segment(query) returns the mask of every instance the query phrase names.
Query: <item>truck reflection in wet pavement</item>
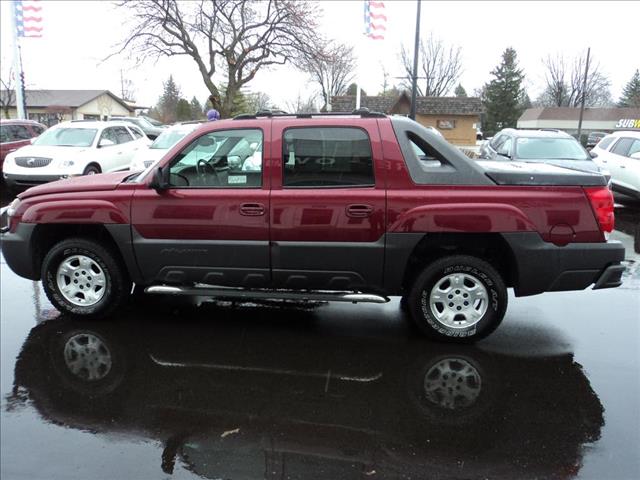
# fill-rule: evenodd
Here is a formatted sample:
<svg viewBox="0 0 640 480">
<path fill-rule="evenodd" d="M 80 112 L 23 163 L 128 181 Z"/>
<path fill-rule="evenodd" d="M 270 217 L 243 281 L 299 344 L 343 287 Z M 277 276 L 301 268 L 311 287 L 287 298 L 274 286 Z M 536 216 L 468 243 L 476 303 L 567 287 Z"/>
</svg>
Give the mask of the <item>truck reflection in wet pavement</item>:
<svg viewBox="0 0 640 480">
<path fill-rule="evenodd" d="M 308 311 L 262 307 L 221 308 L 212 304 L 190 312 L 189 320 L 141 307 L 106 321 L 89 322 L 60 317 L 35 326 L 25 341 L 15 367 L 15 385 L 6 407 L 12 409 L 29 402 L 47 422 L 104 435 L 132 435 L 161 442 L 164 448 L 157 461 L 168 475 L 178 462 L 203 478 L 312 478 L 316 479 L 450 477 L 467 474 L 479 478 L 567 478 L 576 475 L 581 467 L 584 444 L 598 440 L 604 422 L 602 405 L 571 353 L 541 356 L 487 352 L 480 346 L 457 346 L 430 343 L 413 335 L 388 335 L 373 330 L 357 337 L 316 330 Z"/>
</svg>

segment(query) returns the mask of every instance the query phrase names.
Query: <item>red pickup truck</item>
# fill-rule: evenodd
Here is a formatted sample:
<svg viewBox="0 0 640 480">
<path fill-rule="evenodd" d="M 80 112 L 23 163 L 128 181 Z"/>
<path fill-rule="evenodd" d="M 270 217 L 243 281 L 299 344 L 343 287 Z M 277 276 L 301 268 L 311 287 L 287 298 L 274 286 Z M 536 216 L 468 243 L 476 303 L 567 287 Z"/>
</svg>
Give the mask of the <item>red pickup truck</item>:
<svg viewBox="0 0 640 480">
<path fill-rule="evenodd" d="M 42 281 L 49 299 L 59 310 L 82 316 L 104 316 L 120 306 L 132 290 L 132 282 L 149 293 L 231 298 L 274 298 L 386 303 L 389 296 L 398 295 L 420 329 L 434 339 L 467 342 L 485 337 L 499 325 L 507 308 L 507 288 L 512 287 L 517 297 L 545 292 L 620 286 L 625 248 L 605 238 L 613 228 L 613 198 L 602 175 L 540 164 L 477 162 L 412 120 L 365 111 L 347 115 L 242 115 L 233 119 L 204 124 L 173 147 L 160 161 L 141 173 L 126 172 L 69 179 L 31 188 L 10 204 L 2 249 L 7 263 L 19 276 Z"/>
</svg>

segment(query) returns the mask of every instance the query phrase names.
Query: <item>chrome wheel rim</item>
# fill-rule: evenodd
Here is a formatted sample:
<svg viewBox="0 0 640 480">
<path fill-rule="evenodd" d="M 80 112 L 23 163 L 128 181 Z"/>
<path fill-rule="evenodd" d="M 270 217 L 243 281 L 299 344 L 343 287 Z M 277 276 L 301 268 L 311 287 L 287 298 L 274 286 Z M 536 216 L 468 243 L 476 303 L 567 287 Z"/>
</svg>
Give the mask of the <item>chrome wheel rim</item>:
<svg viewBox="0 0 640 480">
<path fill-rule="evenodd" d="M 455 273 L 443 277 L 435 284 L 430 293 L 429 302 L 432 314 L 439 323 L 449 328 L 459 329 L 473 326 L 481 319 L 486 312 L 489 304 L 489 298 L 487 290 L 480 280 L 474 276 L 466 273 Z"/>
<path fill-rule="evenodd" d="M 480 394 L 482 386 L 481 377 L 476 368 L 466 360 L 457 358 L 448 358 L 435 363 L 425 375 L 423 385 L 425 398 L 432 403 L 446 409 L 453 410 L 468 407 L 476 402 Z"/>
<path fill-rule="evenodd" d="M 65 259 L 58 267 L 56 277 L 58 289 L 63 297 L 72 304 L 79 306 L 91 306 L 96 304 L 103 298 L 106 288 L 106 276 L 102 268 L 92 258 L 82 255 L 74 255 Z"/>
<path fill-rule="evenodd" d="M 67 367 L 72 374 L 86 381 L 94 381 L 101 380 L 109 374 L 112 366 L 112 359 L 110 351 L 104 342 L 95 335 L 87 333 L 83 333 L 72 336 L 66 343 L 64 349 L 64 357 Z"/>
</svg>

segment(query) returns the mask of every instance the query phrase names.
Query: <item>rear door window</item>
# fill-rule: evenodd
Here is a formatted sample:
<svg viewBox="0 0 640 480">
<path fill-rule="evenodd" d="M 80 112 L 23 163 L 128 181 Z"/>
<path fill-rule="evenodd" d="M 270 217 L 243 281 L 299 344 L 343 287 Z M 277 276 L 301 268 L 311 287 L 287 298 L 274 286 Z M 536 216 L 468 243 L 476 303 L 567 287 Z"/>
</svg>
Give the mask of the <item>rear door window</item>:
<svg viewBox="0 0 640 480">
<path fill-rule="evenodd" d="M 346 187 L 375 186 L 373 162 L 370 140 L 366 132 L 358 128 L 350 127 L 311 127 L 289 129 L 285 131 L 283 141 L 283 187 Z"/>
</svg>

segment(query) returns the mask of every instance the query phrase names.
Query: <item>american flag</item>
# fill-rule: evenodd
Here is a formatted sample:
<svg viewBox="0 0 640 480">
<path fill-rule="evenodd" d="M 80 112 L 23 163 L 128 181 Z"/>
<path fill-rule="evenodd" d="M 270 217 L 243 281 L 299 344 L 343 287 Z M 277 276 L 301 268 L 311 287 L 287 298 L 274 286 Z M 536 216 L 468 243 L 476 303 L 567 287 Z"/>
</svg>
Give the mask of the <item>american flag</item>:
<svg viewBox="0 0 640 480">
<path fill-rule="evenodd" d="M 364 11 L 365 35 L 370 38 L 376 40 L 384 40 L 386 29 L 387 18 L 385 14 L 385 5 L 383 1 L 369 0 L 364 0 Z"/>
<path fill-rule="evenodd" d="M 14 10 L 17 33 L 18 37 L 42 37 L 43 28 L 42 25 L 43 21 L 42 12 L 42 2 L 39 0 L 14 0 Z"/>
</svg>

